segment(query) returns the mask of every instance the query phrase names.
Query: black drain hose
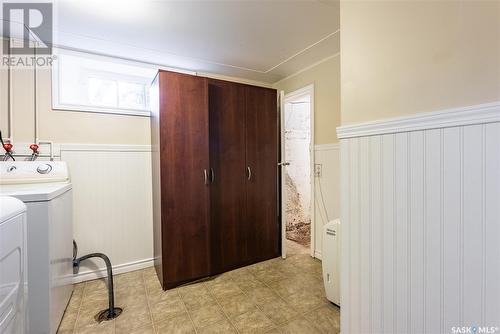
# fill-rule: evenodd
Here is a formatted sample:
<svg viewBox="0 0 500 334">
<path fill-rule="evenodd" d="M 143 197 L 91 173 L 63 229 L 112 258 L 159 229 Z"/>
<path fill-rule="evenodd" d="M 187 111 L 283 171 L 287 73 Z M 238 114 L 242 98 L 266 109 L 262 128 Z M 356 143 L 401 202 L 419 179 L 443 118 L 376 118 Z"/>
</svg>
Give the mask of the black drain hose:
<svg viewBox="0 0 500 334">
<path fill-rule="evenodd" d="M 108 320 L 116 318 L 121 312 L 121 310 L 115 309 L 114 304 L 114 290 L 112 268 L 111 263 L 109 259 L 105 254 L 101 253 L 94 253 L 88 254 L 78 258 L 76 258 L 78 249 L 75 241 L 73 241 L 74 250 L 73 253 L 74 258 L 73 259 L 73 267 L 79 268 L 80 262 L 88 259 L 96 257 L 100 258 L 105 261 L 107 272 L 108 280 L 107 284 L 108 288 L 108 297 L 109 307 L 107 315 Z"/>
</svg>

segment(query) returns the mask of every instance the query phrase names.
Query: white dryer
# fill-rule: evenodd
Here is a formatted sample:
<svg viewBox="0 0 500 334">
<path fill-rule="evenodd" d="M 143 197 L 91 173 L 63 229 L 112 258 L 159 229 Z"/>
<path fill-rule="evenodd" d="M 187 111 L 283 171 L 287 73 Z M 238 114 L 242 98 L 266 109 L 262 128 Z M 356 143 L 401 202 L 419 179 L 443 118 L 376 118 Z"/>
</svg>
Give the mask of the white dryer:
<svg viewBox="0 0 500 334">
<path fill-rule="evenodd" d="M 72 293 L 72 279 L 73 275 L 72 262 L 72 242 L 73 238 L 72 215 L 72 188 L 66 163 L 58 161 L 16 161 L 0 162 L 0 194 L 15 197 L 24 202 L 27 207 L 27 231 L 28 295 L 28 334 L 55 334 Z"/>
<path fill-rule="evenodd" d="M 24 334 L 26 329 L 26 298 L 27 294 L 26 269 L 26 206 L 19 200 L 12 197 L 0 196 L 0 333 L 17 334 Z"/>
</svg>

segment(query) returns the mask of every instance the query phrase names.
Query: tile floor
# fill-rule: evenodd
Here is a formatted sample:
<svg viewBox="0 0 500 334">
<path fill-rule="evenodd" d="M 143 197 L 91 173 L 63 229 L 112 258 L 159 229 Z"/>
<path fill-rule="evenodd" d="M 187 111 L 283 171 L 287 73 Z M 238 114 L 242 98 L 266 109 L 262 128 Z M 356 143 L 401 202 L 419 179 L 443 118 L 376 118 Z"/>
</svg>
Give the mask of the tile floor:
<svg viewBox="0 0 500 334">
<path fill-rule="evenodd" d="M 162 290 L 153 268 L 137 271 L 115 276 L 116 306 L 123 308 L 123 314 L 113 321 L 98 323 L 94 320 L 95 313 L 107 307 L 107 292 L 104 279 L 77 284 L 59 329 L 58 334 L 80 333 L 139 334 L 167 333 L 172 334 L 195 333 L 199 334 L 212 333 L 295 333 L 303 334 L 326 333 L 339 333 L 339 309 L 326 300 L 321 275 L 321 262 L 305 254 L 292 254 L 285 260 L 277 258 L 225 273 L 210 280 L 166 291 Z"/>
<path fill-rule="evenodd" d="M 309 254 L 310 252 L 310 248 L 304 246 L 292 240 L 286 239 L 286 253 L 288 256 L 300 254 Z"/>
</svg>

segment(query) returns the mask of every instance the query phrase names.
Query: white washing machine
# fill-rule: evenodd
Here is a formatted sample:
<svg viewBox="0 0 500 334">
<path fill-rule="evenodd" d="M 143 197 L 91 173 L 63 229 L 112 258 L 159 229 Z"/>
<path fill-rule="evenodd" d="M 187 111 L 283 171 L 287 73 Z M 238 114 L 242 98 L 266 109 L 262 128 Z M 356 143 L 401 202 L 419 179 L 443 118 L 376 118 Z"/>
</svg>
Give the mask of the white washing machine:
<svg viewBox="0 0 500 334">
<path fill-rule="evenodd" d="M 28 285 L 28 334 L 55 334 L 72 293 L 72 279 L 73 275 L 72 262 L 72 242 L 73 238 L 72 215 L 72 188 L 66 163 L 58 161 L 9 161 L 0 163 L 0 195 L 7 195 L 17 198 L 25 203 L 27 207 L 27 243 Z"/>
<path fill-rule="evenodd" d="M 27 285 L 26 268 L 26 206 L 19 200 L 15 198 L 6 196 L 0 196 L 0 333 L 11 334 L 24 334 L 26 329 L 26 318 L 27 314 L 26 309 Z"/>
</svg>

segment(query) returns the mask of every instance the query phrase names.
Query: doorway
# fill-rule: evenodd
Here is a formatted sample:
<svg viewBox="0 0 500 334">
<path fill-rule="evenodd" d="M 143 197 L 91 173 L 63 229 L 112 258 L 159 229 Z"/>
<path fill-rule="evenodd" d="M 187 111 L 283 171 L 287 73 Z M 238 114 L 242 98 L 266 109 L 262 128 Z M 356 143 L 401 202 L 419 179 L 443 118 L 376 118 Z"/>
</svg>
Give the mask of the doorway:
<svg viewBox="0 0 500 334">
<path fill-rule="evenodd" d="M 284 162 L 282 170 L 282 196 L 283 200 L 282 215 L 284 224 L 282 232 L 283 256 L 299 254 L 314 254 L 314 212 L 314 198 L 312 166 L 314 161 L 313 152 L 313 126 L 314 122 L 313 115 L 313 86 L 311 85 L 283 96 L 282 109 L 282 161 Z"/>
</svg>

